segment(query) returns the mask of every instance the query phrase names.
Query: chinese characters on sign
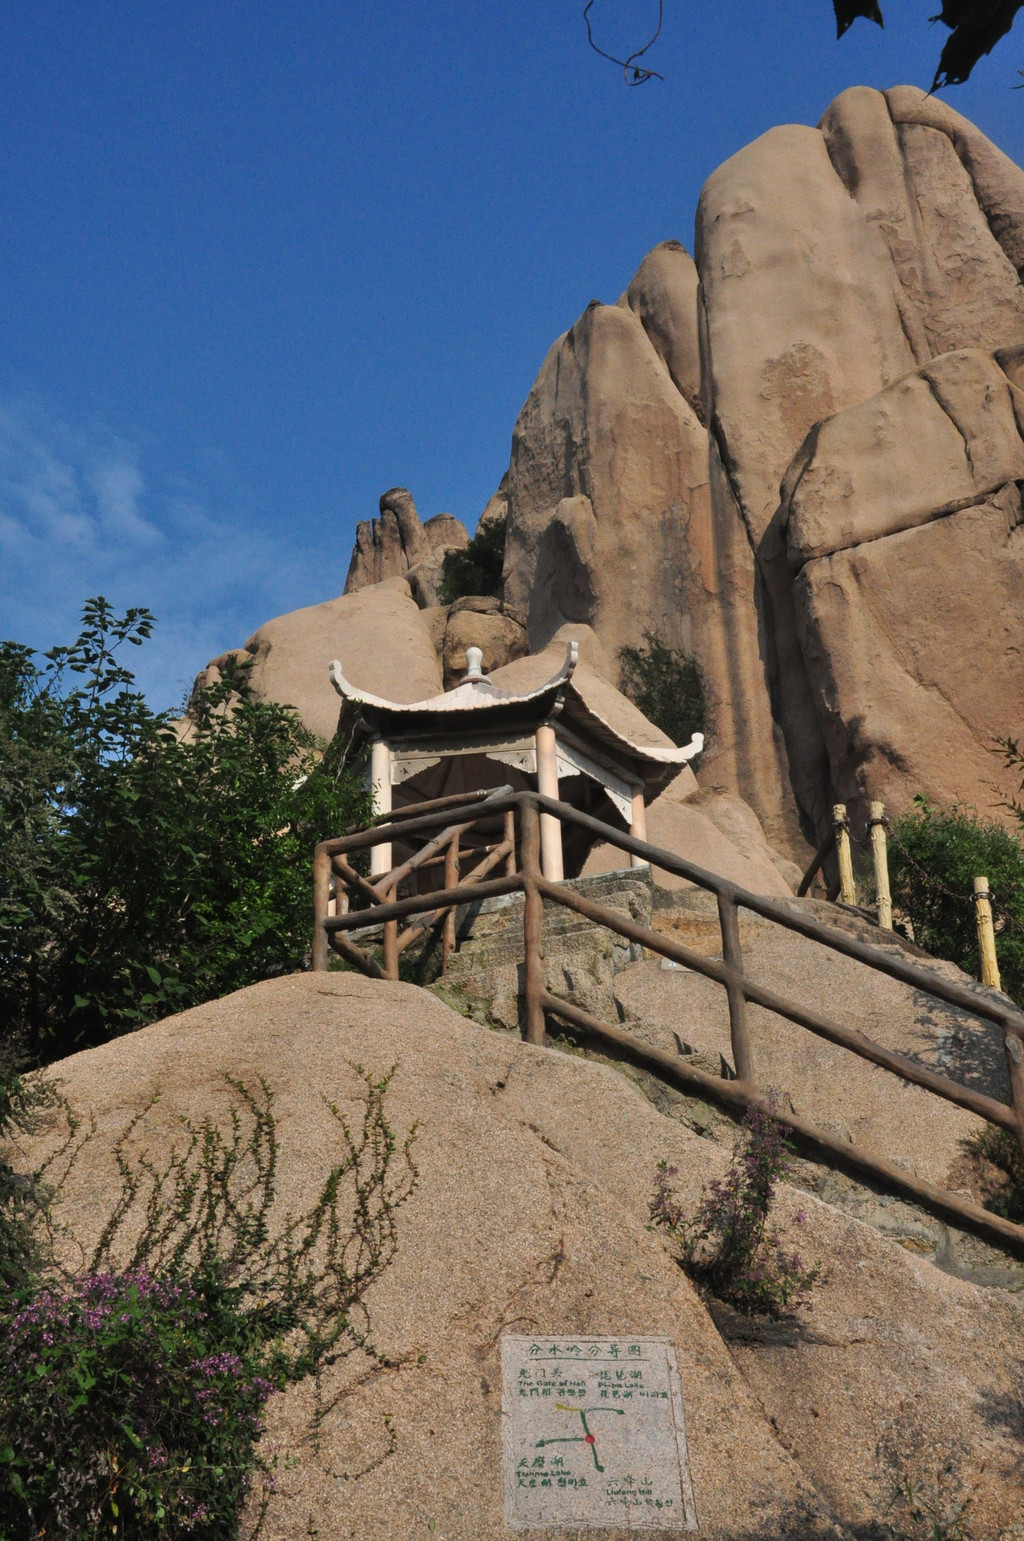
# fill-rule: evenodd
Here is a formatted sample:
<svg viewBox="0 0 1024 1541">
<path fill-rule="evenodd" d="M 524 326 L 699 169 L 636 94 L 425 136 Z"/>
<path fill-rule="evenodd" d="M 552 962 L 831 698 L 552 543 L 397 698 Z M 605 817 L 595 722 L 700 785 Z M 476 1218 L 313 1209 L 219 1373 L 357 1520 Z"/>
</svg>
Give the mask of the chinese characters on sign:
<svg viewBox="0 0 1024 1541">
<path fill-rule="evenodd" d="M 614 1528 L 642 1531 L 697 1530 L 697 1522 L 688 1469 L 681 1387 L 674 1348 L 668 1339 L 544 1338 L 507 1334 L 502 1339 L 505 1522 L 512 1528 Z"/>
</svg>

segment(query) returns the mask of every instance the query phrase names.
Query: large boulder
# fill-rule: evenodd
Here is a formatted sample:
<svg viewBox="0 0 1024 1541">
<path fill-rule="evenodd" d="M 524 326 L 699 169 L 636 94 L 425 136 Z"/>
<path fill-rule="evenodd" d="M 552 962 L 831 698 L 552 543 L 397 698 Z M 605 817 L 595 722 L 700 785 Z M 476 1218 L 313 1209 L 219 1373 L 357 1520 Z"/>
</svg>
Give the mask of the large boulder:
<svg viewBox="0 0 1024 1541">
<path fill-rule="evenodd" d="M 489 673 L 525 655 L 528 650 L 528 638 L 523 620 L 501 601 L 485 597 L 475 598 L 469 597 L 455 603 L 450 609 L 444 633 L 442 662 L 446 689 L 454 687 L 467 671 L 467 648 L 474 646 L 481 648 L 483 672 Z"/>
<path fill-rule="evenodd" d="M 349 594 L 275 618 L 259 628 L 241 649 L 212 661 L 198 677 L 197 685 L 214 682 L 228 656 L 250 664 L 250 684 L 259 698 L 294 707 L 308 730 L 328 741 L 334 734 L 339 721 L 339 700 L 327 674 L 331 660 L 340 659 L 349 679 L 370 692 L 404 703 L 435 696 L 442 688 L 440 665 L 428 630 L 404 578 L 393 578 Z"/>
<path fill-rule="evenodd" d="M 331 1103 L 358 1129 L 358 1063 L 376 1077 L 396 1066 L 384 1109 L 400 1140 L 416 1125 L 413 1153 L 420 1179 L 411 1200 L 396 1213 L 398 1253 L 367 1295 L 364 1328 L 385 1364 L 358 1353 L 329 1365 L 317 1390 L 300 1386 L 270 1400 L 267 1449 L 281 1455 L 263 1533 L 272 1541 L 318 1535 L 367 1541 L 435 1534 L 450 1541 L 502 1541 L 510 1535 L 503 1521 L 500 1346 L 503 1332 L 668 1336 L 678 1353 L 698 1524 L 707 1541 L 835 1541 L 889 1522 L 900 1483 L 942 1483 L 946 1502 L 974 1494 L 970 1517 L 981 1535 L 1015 1524 L 1024 1502 L 1018 1428 L 1024 1318 L 1017 1298 L 949 1276 L 848 1215 L 791 1188 L 780 1192 L 776 1221 L 830 1271 L 803 1321 L 778 1325 L 738 1318 L 699 1296 L 647 1221 L 655 1168 L 668 1160 L 684 1207 L 692 1213 L 704 1184 L 724 1174 L 729 1150 L 660 1112 L 617 1070 L 476 1027 L 412 985 L 370 982 L 352 974 L 315 974 L 261 984 L 61 1062 L 64 1096 L 94 1129 L 62 1187 L 60 1213 L 71 1266 L 98 1237 L 119 1189 L 113 1144 L 135 1117 L 123 1155 L 164 1157 L 183 1138 L 180 1118 L 226 1120 L 234 1081 L 271 1087 L 281 1147 L 273 1223 L 313 1202 L 339 1140 Z M 22 1159 L 34 1160 L 56 1136 L 37 1135 Z M 311 1434 L 316 1406 L 329 1409 Z"/>
<path fill-rule="evenodd" d="M 749 807 L 732 794 L 699 791 L 692 778 L 681 775 L 647 808 L 647 841 L 761 895 L 790 896 L 801 880 L 799 869 L 768 845 L 757 817 Z M 584 877 L 621 868 L 628 859 L 615 847 L 601 843 L 592 850 L 583 869 Z M 655 867 L 652 872 L 656 886 L 669 891 L 689 889 L 693 886 L 674 873 Z"/>
</svg>

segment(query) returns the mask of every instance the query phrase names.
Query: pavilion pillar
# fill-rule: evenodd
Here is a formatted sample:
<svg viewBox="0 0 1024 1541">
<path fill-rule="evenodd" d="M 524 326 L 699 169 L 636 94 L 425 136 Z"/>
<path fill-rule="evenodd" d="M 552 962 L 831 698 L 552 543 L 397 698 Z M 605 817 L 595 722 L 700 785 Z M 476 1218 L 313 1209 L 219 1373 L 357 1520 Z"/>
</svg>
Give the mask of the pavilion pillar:
<svg viewBox="0 0 1024 1541">
<path fill-rule="evenodd" d="M 377 816 L 390 813 L 392 809 L 391 754 L 389 745 L 382 739 L 373 740 L 371 749 L 370 784 L 373 815 Z M 393 866 L 391 844 L 371 847 L 370 858 L 370 880 L 388 873 Z"/>
<path fill-rule="evenodd" d="M 535 732 L 538 790 L 540 794 L 554 800 L 558 800 L 558 778 L 555 728 L 548 722 L 538 726 Z M 543 812 L 540 817 L 541 865 L 543 874 L 549 881 L 558 882 L 564 879 L 561 821 Z"/>
<path fill-rule="evenodd" d="M 646 812 L 643 787 L 633 790 L 631 805 L 631 826 L 630 833 L 637 839 L 647 841 Z M 630 860 L 631 867 L 645 867 L 650 864 L 641 856 L 631 853 Z"/>
</svg>

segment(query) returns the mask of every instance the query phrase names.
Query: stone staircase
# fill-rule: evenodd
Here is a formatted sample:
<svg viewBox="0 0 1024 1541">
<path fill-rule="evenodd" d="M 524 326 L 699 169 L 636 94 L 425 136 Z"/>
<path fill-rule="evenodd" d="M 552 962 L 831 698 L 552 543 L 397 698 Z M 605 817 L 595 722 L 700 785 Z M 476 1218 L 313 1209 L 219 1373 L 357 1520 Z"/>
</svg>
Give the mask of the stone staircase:
<svg viewBox="0 0 1024 1541">
<path fill-rule="evenodd" d="M 450 957 L 445 976 L 433 986 L 434 992 L 459 1011 L 487 1025 L 513 1030 L 522 1027 L 523 955 L 523 896 L 519 893 L 460 908 L 457 920 L 457 951 Z M 543 944 L 547 988 L 605 1020 L 615 1022 L 623 1020 L 613 989 L 614 976 L 642 957 L 644 949 L 564 908 L 548 904 L 544 909 Z M 654 888 L 648 867 L 626 869 L 568 881 L 565 886 L 641 924 L 650 925 L 654 903 Z"/>
</svg>

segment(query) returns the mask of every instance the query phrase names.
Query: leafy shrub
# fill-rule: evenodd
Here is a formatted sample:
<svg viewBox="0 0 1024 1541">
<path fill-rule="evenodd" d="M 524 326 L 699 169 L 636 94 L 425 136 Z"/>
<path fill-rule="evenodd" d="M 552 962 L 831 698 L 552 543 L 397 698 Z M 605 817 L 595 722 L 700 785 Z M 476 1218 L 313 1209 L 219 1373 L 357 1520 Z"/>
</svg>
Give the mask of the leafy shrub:
<svg viewBox="0 0 1024 1541">
<path fill-rule="evenodd" d="M 448 606 L 463 596 L 486 596 L 501 597 L 507 520 L 504 515 L 481 523 L 466 548 L 446 551 L 443 563 L 439 592 L 441 603 Z"/>
<path fill-rule="evenodd" d="M 696 658 L 664 644 L 655 633 L 644 631 L 644 648 L 625 646 L 619 652 L 622 691 L 639 709 L 677 745 L 687 745 L 695 733 L 706 733 L 707 706 L 703 677 Z"/>
<path fill-rule="evenodd" d="M 786 1129 L 774 1115 L 775 1099 L 769 1099 L 769 1111 L 753 1105 L 742 1122 L 746 1137 L 743 1149 L 735 1154 L 726 1178 L 710 1182 L 695 1215 L 689 1219 L 671 1191 L 671 1180 L 679 1170 L 660 1162 L 649 1212 L 654 1223 L 664 1226 L 680 1249 L 683 1265 L 691 1276 L 714 1294 L 746 1314 L 764 1314 L 777 1318 L 790 1309 L 808 1304 L 812 1287 L 825 1277 L 821 1265 L 806 1266 L 796 1251 L 787 1251 L 779 1232 L 767 1227 L 777 1184 L 791 1169 L 785 1139 Z M 796 1221 L 803 1223 L 802 1211 Z"/>
<path fill-rule="evenodd" d="M 40 1223 L 47 1212 L 48 1192 L 41 1172 L 30 1175 L 16 1172 L 9 1160 L 7 1146 L 21 1133 L 32 1133 L 37 1129 L 41 1112 L 57 1100 L 52 1087 L 44 1083 L 29 1084 L 19 1075 L 14 1057 L 0 1050 L 0 1297 L 28 1286 L 42 1262 L 44 1255 L 39 1236 Z"/>
<path fill-rule="evenodd" d="M 230 1293 L 213 1280 L 201 1280 L 199 1289 L 141 1272 L 86 1275 L 61 1292 L 45 1290 L 8 1321 L 0 1353 L 0 1376 L 19 1426 L 3 1429 L 7 1442 L 0 1451 L 0 1476 L 12 1514 L 3 1533 L 13 1541 L 50 1533 L 60 1536 L 232 1536 L 255 1462 L 253 1442 L 262 1430 L 262 1407 L 274 1384 L 264 1373 L 265 1352 Z"/>
<path fill-rule="evenodd" d="M 911 921 L 915 941 L 931 953 L 954 962 L 977 978 L 981 972 L 972 892 L 974 876 L 986 875 L 996 901 L 1012 919 L 997 931 L 996 947 L 1003 990 L 1024 1002 L 1024 932 L 1015 929 L 1011 921 L 1024 922 L 1024 852 L 1016 833 L 962 806 L 940 811 L 918 797 L 913 808 L 893 822 L 889 851 L 890 883 L 894 906 Z"/>
<path fill-rule="evenodd" d="M 253 982 L 299 969 L 310 943 L 310 859 L 315 842 L 368 814 L 367 793 L 337 758 L 305 730 L 293 710 L 254 698 L 245 667 L 229 668 L 218 683 L 195 693 L 187 735 L 180 741 L 168 715 L 151 712 L 118 655 L 125 645 L 141 645 L 152 632 L 152 616 L 138 608 L 116 618 L 105 600 L 86 604 L 81 635 L 71 647 L 51 650 L 41 661 L 20 644 L 0 644 L 0 1017 L 6 1034 L 26 1040 L 37 1059 L 52 1059 Z"/>
<path fill-rule="evenodd" d="M 41 1287 L 21 1292 L 0 1314 L 0 1541 L 89 1541 L 110 1535 L 130 1541 L 235 1541 L 243 1503 L 257 1478 L 263 1485 L 263 1510 L 273 1487 L 272 1465 L 258 1452 L 266 1400 L 274 1390 L 314 1375 L 321 1418 L 319 1370 L 343 1355 L 361 1350 L 374 1365 L 386 1362 L 367 1340 L 363 1296 L 395 1255 L 397 1212 L 416 1185 L 409 1138 L 399 1148 L 383 1105 L 393 1071 L 377 1080 L 355 1065 L 363 1083 L 363 1126 L 354 1132 L 331 1105 L 342 1148 L 314 1204 L 305 1214 L 272 1223 L 279 1147 L 270 1093 L 231 1083 L 239 1098 L 226 1134 L 210 1120 L 186 1128 L 186 1144 L 161 1165 L 126 1153 L 152 1103 L 132 1120 L 115 1146 L 122 1190 L 84 1275 L 68 1282 L 51 1275 Z"/>
</svg>

